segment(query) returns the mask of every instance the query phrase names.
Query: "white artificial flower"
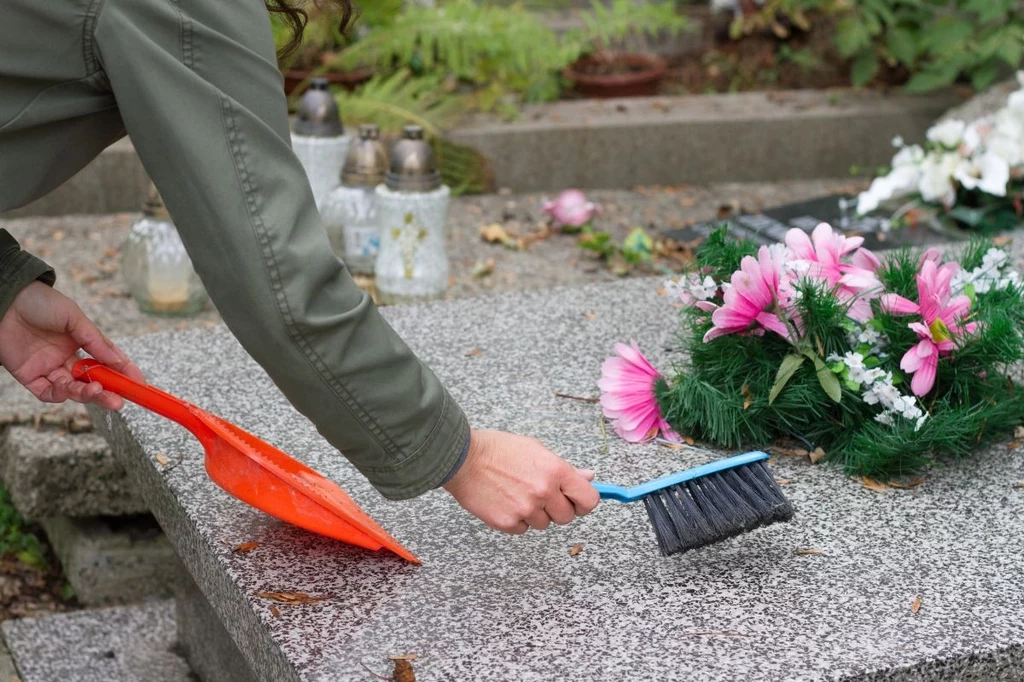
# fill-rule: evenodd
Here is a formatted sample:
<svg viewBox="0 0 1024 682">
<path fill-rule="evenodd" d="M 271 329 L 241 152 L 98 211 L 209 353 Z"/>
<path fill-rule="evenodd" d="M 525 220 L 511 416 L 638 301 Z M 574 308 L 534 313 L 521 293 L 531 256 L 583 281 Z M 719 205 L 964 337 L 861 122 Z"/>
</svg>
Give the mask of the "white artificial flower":
<svg viewBox="0 0 1024 682">
<path fill-rule="evenodd" d="M 1007 104 L 1007 108 L 1015 113 L 1024 114 L 1024 89 L 1010 94 Z"/>
<path fill-rule="evenodd" d="M 905 147 L 893 158 L 893 170 L 887 175 L 875 178 L 872 182 L 868 190 L 858 195 L 857 210 L 858 214 L 863 215 L 876 210 L 881 203 L 895 197 L 903 197 L 914 193 L 921 180 L 921 168 L 920 161 L 924 159 L 923 149 L 916 147 Z"/>
<path fill-rule="evenodd" d="M 982 264 L 983 269 L 990 270 L 988 269 L 997 270 L 1003 267 L 1008 262 L 1008 254 L 1001 249 L 992 247 L 984 254 Z"/>
<path fill-rule="evenodd" d="M 897 135 L 892 138 L 891 143 L 893 147 L 898 148 L 902 148 L 905 144 L 904 140 L 901 136 Z"/>
<path fill-rule="evenodd" d="M 885 425 L 890 426 L 894 425 L 893 418 L 893 413 L 889 411 L 885 411 L 876 415 L 875 420 Z"/>
<path fill-rule="evenodd" d="M 995 128 L 994 117 L 984 117 L 973 122 L 966 128 L 960 148 L 961 153 L 968 156 L 974 154 L 988 139 L 992 134 Z"/>
<path fill-rule="evenodd" d="M 917 419 L 915 427 L 915 432 L 920 431 L 922 426 L 929 416 L 928 413 L 924 413 Z"/>
<path fill-rule="evenodd" d="M 918 186 L 918 190 L 924 200 L 928 202 L 937 202 L 951 207 L 955 202 L 956 194 L 953 176 L 961 159 L 957 153 L 934 153 L 926 156 L 921 167 L 921 176 Z"/>
<path fill-rule="evenodd" d="M 925 157 L 925 150 L 919 145 L 904 146 L 893 158 L 892 164 L 894 169 L 905 166 L 919 166 Z"/>
<path fill-rule="evenodd" d="M 955 179 L 967 190 L 978 190 L 986 194 L 1002 197 L 1006 196 L 1007 185 L 1010 179 L 1010 166 L 1006 159 L 994 153 L 988 152 L 978 158 L 964 159 L 957 164 L 954 174 Z"/>
<path fill-rule="evenodd" d="M 697 275 L 695 281 L 690 284 L 689 291 L 695 300 L 704 301 L 714 297 L 718 290 L 718 286 L 712 277 L 708 274 L 702 282 Z"/>
<path fill-rule="evenodd" d="M 955 149 L 960 143 L 966 130 L 966 122 L 956 119 L 951 119 L 935 125 L 927 131 L 926 135 L 928 140 L 949 149 Z"/>
</svg>

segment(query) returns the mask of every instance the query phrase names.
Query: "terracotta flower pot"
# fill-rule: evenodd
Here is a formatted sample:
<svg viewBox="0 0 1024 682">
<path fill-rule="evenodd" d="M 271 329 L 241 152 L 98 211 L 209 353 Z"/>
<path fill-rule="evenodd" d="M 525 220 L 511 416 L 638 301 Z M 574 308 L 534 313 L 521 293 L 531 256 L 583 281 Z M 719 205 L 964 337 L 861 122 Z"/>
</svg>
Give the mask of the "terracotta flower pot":
<svg viewBox="0 0 1024 682">
<path fill-rule="evenodd" d="M 326 78 L 331 85 L 339 85 L 350 92 L 372 78 L 374 74 L 373 68 L 363 67 L 354 70 L 343 72 L 328 71 L 317 75 Z M 300 84 L 312 76 L 313 72 L 306 70 L 287 70 L 284 75 L 284 88 L 286 96 L 290 96 Z"/>
<path fill-rule="evenodd" d="M 633 53 L 607 52 L 583 57 L 565 70 L 564 76 L 575 83 L 576 90 L 585 97 L 598 98 L 609 98 L 655 96 L 658 92 L 658 88 L 667 68 L 667 62 L 657 55 Z"/>
</svg>

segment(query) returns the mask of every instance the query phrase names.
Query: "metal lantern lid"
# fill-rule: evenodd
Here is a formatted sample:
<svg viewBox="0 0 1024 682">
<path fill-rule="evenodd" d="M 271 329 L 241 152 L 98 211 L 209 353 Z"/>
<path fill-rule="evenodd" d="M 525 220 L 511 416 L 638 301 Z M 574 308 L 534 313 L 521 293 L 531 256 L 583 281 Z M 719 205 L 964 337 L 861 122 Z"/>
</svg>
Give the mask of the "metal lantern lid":
<svg viewBox="0 0 1024 682">
<path fill-rule="evenodd" d="M 336 101 L 328 90 L 328 80 L 324 78 L 313 78 L 308 88 L 301 98 L 297 113 L 297 119 L 294 125 L 294 134 L 313 137 L 338 137 L 343 135 L 344 131 Z"/>
<path fill-rule="evenodd" d="M 157 220 L 163 220 L 170 221 L 171 219 L 168 211 L 155 185 L 156 184 L 150 183 L 149 192 L 143 211 L 145 216 Z"/>
<path fill-rule="evenodd" d="M 423 128 L 419 126 L 406 126 L 403 130 L 403 136 L 393 147 L 390 157 L 390 168 L 386 176 L 386 184 L 392 190 L 404 192 L 429 192 L 441 187 L 441 179 L 433 150 L 425 140 Z"/>
<path fill-rule="evenodd" d="M 359 139 L 350 146 L 343 168 L 341 176 L 342 184 L 353 187 L 372 187 L 380 184 L 384 181 L 388 166 L 388 161 L 386 149 L 380 141 L 380 135 L 379 126 L 372 124 L 365 124 L 360 126 L 359 133 Z"/>
</svg>

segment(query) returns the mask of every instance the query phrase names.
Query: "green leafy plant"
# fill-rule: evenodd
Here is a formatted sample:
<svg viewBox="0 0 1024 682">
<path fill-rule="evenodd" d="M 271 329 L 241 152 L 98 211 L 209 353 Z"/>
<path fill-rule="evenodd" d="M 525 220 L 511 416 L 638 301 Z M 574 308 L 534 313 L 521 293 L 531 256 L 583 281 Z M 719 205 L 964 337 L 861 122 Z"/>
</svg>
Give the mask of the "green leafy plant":
<svg viewBox="0 0 1024 682">
<path fill-rule="evenodd" d="M 849 317 L 850 304 L 820 279 L 800 279 L 781 319 L 799 320 L 799 328 L 786 337 L 772 331 L 705 336 L 716 326 L 706 307 L 690 304 L 682 312 L 681 349 L 688 358 L 656 390 L 662 415 L 676 431 L 729 448 L 761 447 L 789 437 L 823 449 L 831 460 L 842 464 L 849 474 L 884 479 L 917 473 L 938 455 L 967 456 L 981 444 L 1009 435 L 1024 415 L 1024 395 L 1007 370 L 1024 359 L 1024 287 L 998 270 L 983 292 L 964 287 L 973 304 L 960 314 L 957 332 L 933 320 L 929 332 L 939 341 L 952 341 L 927 388 L 920 388 L 917 375 L 905 371 L 902 357 L 922 341 L 909 322 L 917 319 L 883 307 L 878 299 L 871 300 L 872 318 L 858 322 Z M 753 244 L 728 242 L 724 228 L 713 235 L 698 252 L 696 270 L 715 284 L 730 281 L 743 256 L 753 255 Z M 876 273 L 883 291 L 916 301 L 923 264 L 921 252 L 906 250 L 885 254 Z M 981 238 L 964 247 L 956 261 L 964 271 L 972 271 L 1000 253 Z M 947 306 L 951 293 L 936 294 L 937 305 Z M 711 304 L 726 306 L 715 288 Z"/>
<path fill-rule="evenodd" d="M 609 6 L 595 0 L 590 10 L 582 14 L 583 26 L 560 37 L 536 14 L 520 4 L 501 5 L 473 0 L 449 0 L 432 7 L 411 5 L 390 23 L 370 31 L 358 42 L 339 54 L 336 63 L 344 68 L 366 63 L 384 71 L 405 66 L 414 73 L 450 76 L 477 89 L 476 108 L 487 112 L 506 106 L 505 113 L 511 115 L 509 97 L 528 102 L 544 101 L 558 98 L 560 71 L 585 54 L 633 34 L 650 35 L 665 31 L 675 33 L 686 27 L 686 19 L 679 15 L 673 3 L 637 3 L 632 0 L 616 0 Z"/>
<path fill-rule="evenodd" d="M 46 570 L 47 564 L 43 547 L 38 537 L 27 528 L 24 520 L 13 505 L 6 487 L 0 484 L 0 556 L 13 556 L 23 563 L 39 570 Z"/>
</svg>

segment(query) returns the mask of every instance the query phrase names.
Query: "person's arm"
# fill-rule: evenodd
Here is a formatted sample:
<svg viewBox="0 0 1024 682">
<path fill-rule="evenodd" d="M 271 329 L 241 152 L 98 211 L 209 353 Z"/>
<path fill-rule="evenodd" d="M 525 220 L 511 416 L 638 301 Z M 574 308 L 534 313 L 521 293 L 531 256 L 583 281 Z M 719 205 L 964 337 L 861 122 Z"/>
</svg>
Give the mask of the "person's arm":
<svg viewBox="0 0 1024 682">
<path fill-rule="evenodd" d="M 70 368 L 77 359 L 77 350 L 84 350 L 98 360 L 138 380 L 144 380 L 141 373 L 118 348 L 103 335 L 86 317 L 74 302 L 51 287 L 55 282 L 55 273 L 47 264 L 23 250 L 8 231 L 0 229 L 0 364 L 41 401 L 58 403 L 70 399 L 85 403 L 94 402 L 110 409 L 120 409 L 123 404 L 122 398 L 102 390 L 102 385 L 83 383 L 72 378 Z"/>
<path fill-rule="evenodd" d="M 266 11 L 260 0 L 178 0 L 171 2 L 107 0 L 95 23 L 94 44 L 129 135 L 170 211 L 196 269 L 225 322 L 251 356 L 263 367 L 290 402 L 386 496 L 395 499 L 411 498 L 444 483 L 465 507 L 477 490 L 486 495 L 497 485 L 484 480 L 483 471 L 503 471 L 514 495 L 519 489 L 511 479 L 519 441 L 499 441 L 496 466 L 488 468 L 476 462 L 488 448 L 472 447 L 467 419 L 447 390 L 390 327 L 331 250 L 304 171 L 291 148 L 285 100 Z M 560 462 L 560 467 L 537 467 L 530 482 L 550 496 L 536 502 L 524 489 L 520 498 L 531 500 L 530 514 L 567 501 L 554 474 L 582 480 L 577 470 L 545 450 L 527 458 Z M 496 527 L 512 527 L 505 509 L 473 511 Z M 467 484 L 466 469 L 478 472 L 479 486 Z M 578 509 L 589 511 L 590 493 Z"/>
</svg>

